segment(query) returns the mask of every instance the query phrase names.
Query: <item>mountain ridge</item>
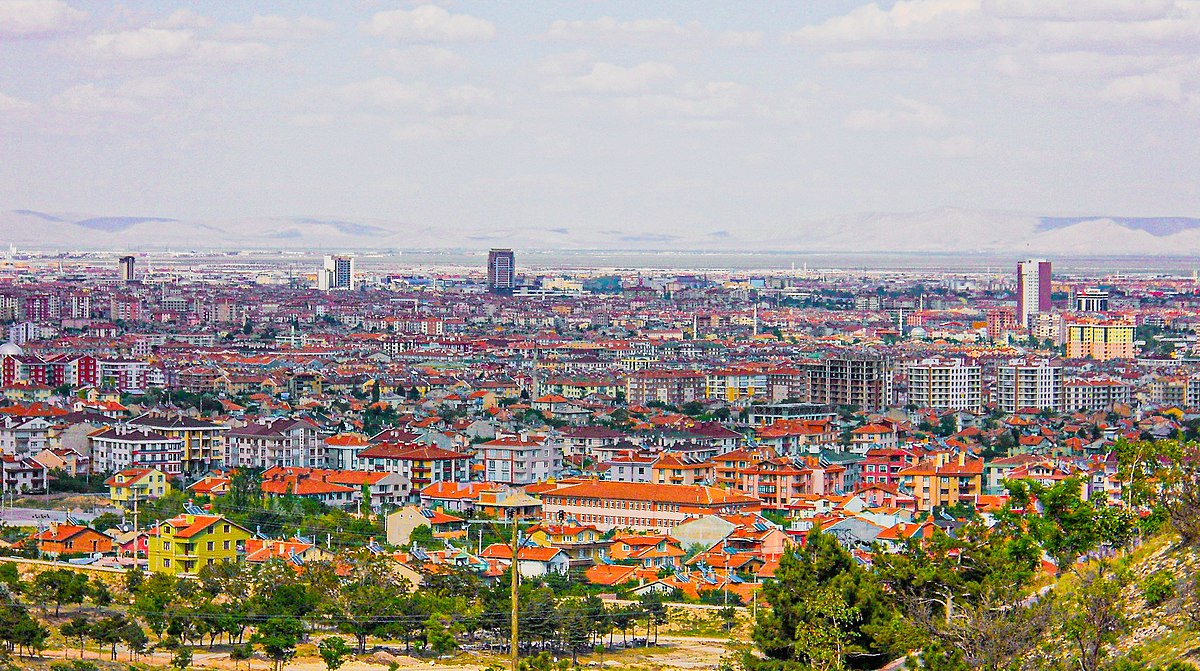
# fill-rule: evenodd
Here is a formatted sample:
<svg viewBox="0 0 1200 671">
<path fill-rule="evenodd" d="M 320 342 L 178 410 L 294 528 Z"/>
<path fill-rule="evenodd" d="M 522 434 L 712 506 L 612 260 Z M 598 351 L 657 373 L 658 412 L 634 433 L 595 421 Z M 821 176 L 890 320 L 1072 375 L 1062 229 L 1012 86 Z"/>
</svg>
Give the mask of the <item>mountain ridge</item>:
<svg viewBox="0 0 1200 671">
<path fill-rule="evenodd" d="M 485 223 L 444 229 L 434 225 L 365 218 L 306 216 L 252 217 L 223 220 L 194 220 L 162 216 L 125 216 L 52 212 L 23 209 L 0 211 L 0 242 L 31 249 L 104 250 L 192 249 L 196 250 L 443 249 L 479 250 L 494 246 L 563 251 L 588 250 L 693 251 L 958 254 L 995 253 L 1120 256 L 1175 256 L 1200 254 L 1200 218 L 1182 217 L 1041 216 L 995 211 L 943 208 L 929 211 L 852 213 L 804 221 L 780 223 L 761 231 L 727 222 L 669 225 L 651 228 L 628 225 L 589 226 L 559 222 L 544 226 L 508 226 Z"/>
</svg>

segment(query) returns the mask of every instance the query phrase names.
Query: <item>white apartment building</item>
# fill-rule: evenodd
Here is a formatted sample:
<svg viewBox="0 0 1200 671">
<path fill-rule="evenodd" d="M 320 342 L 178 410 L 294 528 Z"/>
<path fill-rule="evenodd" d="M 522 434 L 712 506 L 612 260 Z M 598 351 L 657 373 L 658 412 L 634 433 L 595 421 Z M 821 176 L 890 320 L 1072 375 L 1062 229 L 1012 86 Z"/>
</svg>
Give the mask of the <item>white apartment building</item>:
<svg viewBox="0 0 1200 671">
<path fill-rule="evenodd" d="M 114 472 L 133 467 L 144 468 L 155 468 L 171 476 L 181 475 L 184 450 L 184 439 L 176 437 L 170 437 L 148 429 L 135 427 L 124 423 L 94 431 L 89 437 L 92 459 L 95 470 L 101 473 Z"/>
<path fill-rule="evenodd" d="M 325 465 L 325 444 L 318 435 L 318 427 L 310 421 L 303 419 L 276 418 L 262 420 L 229 430 L 225 463 L 229 467 L 269 468 L 277 466 L 295 466 L 322 469 Z"/>
<path fill-rule="evenodd" d="M 509 485 L 526 485 L 558 477 L 562 470 L 562 449 L 558 444 L 548 443 L 545 437 L 521 435 L 498 438 L 478 445 L 478 455 L 485 467 L 485 481 Z"/>
<path fill-rule="evenodd" d="M 995 397 L 998 410 L 1005 413 L 1013 413 L 1019 410 L 1027 409 L 1063 411 L 1063 370 L 1060 364 L 1049 361 L 1017 360 L 998 366 L 996 378 Z"/>
<path fill-rule="evenodd" d="M 982 406 L 982 371 L 980 366 L 969 364 L 960 359 L 928 358 L 923 360 L 906 364 L 904 368 L 908 382 L 908 402 L 924 409 L 979 410 Z"/>
</svg>

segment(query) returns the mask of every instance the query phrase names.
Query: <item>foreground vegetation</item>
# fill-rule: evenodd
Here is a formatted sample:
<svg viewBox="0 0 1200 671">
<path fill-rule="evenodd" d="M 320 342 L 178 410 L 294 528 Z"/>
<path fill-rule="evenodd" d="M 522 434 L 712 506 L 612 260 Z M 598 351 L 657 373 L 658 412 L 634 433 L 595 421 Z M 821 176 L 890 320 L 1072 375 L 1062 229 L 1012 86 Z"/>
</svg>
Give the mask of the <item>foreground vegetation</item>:
<svg viewBox="0 0 1200 671">
<path fill-rule="evenodd" d="M 1200 444 L 1165 442 L 1120 443 L 1116 450 L 1125 506 L 1084 500 L 1082 481 L 1072 477 L 1049 487 L 1026 481 L 1009 483 L 1010 501 L 989 525 L 977 520 L 923 542 L 910 542 L 901 553 L 876 554 L 872 566 L 863 566 L 831 537 L 815 532 L 802 548 L 785 556 L 773 582 L 764 587 L 764 600 L 772 605 L 758 621 L 752 634 L 756 648 L 727 659 L 729 668 L 789 671 L 881 668 L 887 661 L 908 655 L 908 667 L 935 670 L 1125 671 L 1136 668 L 1191 669 L 1192 645 L 1165 648 L 1154 644 L 1177 631 L 1200 626 L 1200 616 L 1174 617 L 1156 631 L 1151 625 L 1139 643 L 1125 640 L 1140 619 L 1130 614 L 1139 609 L 1166 618 L 1167 607 L 1177 613 L 1200 614 L 1200 588 L 1189 570 L 1200 542 Z M 1150 569 L 1141 561 L 1148 547 L 1169 548 L 1169 556 L 1185 559 Z"/>
</svg>

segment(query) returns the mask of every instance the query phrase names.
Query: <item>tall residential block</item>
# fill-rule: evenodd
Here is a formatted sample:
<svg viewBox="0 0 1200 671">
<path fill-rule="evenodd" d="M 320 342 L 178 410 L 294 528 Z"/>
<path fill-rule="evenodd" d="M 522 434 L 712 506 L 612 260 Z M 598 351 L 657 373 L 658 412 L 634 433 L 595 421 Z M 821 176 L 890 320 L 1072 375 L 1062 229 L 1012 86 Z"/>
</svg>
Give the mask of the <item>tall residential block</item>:
<svg viewBox="0 0 1200 671">
<path fill-rule="evenodd" d="M 923 408 L 963 410 L 979 410 L 982 406 L 982 372 L 980 366 L 969 364 L 960 359 L 929 358 L 920 361 L 910 362 L 904 366 L 908 384 L 908 402 Z"/>
<path fill-rule="evenodd" d="M 487 266 L 489 291 L 502 292 L 511 291 L 516 285 L 515 265 L 515 255 L 511 249 L 490 249 L 488 257 Z"/>
<path fill-rule="evenodd" d="M 1014 413 L 1027 409 L 1061 411 L 1063 407 L 1063 369 L 1060 363 L 1044 360 L 1018 360 L 997 367 L 995 393 L 996 408 L 1004 413 Z"/>
<path fill-rule="evenodd" d="M 318 273 L 318 289 L 322 291 L 339 290 L 351 290 L 355 289 L 354 264 L 354 258 L 349 256 L 325 256 L 321 270 Z"/>
<path fill-rule="evenodd" d="M 121 256 L 118 261 L 118 265 L 119 279 L 124 282 L 135 282 L 135 256 Z"/>
<path fill-rule="evenodd" d="M 1051 296 L 1051 262 L 1043 259 L 1032 259 L 1017 263 L 1017 317 L 1021 327 L 1028 327 L 1030 315 L 1037 313 L 1050 311 L 1052 305 Z"/>
</svg>

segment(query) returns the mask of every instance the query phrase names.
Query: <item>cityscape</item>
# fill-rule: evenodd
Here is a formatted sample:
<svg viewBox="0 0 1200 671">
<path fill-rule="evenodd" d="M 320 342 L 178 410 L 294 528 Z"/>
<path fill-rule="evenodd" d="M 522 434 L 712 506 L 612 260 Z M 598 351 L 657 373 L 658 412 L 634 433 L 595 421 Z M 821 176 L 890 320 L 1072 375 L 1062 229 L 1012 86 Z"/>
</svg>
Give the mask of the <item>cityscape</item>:
<svg viewBox="0 0 1200 671">
<path fill-rule="evenodd" d="M 1195 0 L 841 0 L 747 3 L 487 3 L 476 0 L 379 0 L 339 3 L 0 0 L 0 241 L 0 671 L 576 671 L 1197 671 L 1200 667 L 1200 142 L 1200 4 Z"/>
</svg>

